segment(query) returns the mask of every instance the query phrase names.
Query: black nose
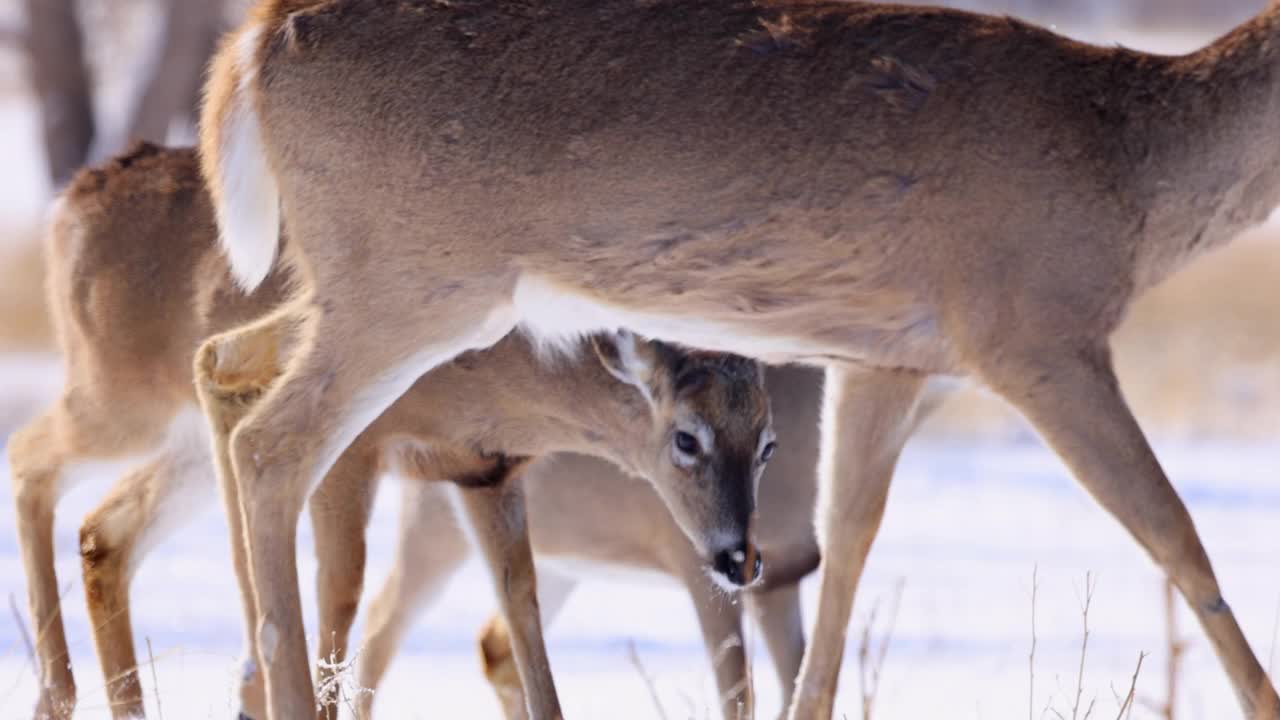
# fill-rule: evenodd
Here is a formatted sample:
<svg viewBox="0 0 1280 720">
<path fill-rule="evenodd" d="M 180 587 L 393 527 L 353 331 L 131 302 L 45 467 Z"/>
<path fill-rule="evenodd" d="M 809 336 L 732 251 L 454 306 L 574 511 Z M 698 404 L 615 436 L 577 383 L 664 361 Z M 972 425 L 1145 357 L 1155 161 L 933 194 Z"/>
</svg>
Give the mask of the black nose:
<svg viewBox="0 0 1280 720">
<path fill-rule="evenodd" d="M 748 543 L 743 543 L 734 548 L 721 551 L 713 557 L 713 569 L 726 578 L 734 585 L 743 586 L 750 584 L 760 577 L 762 569 L 762 559 L 758 549 Z"/>
</svg>

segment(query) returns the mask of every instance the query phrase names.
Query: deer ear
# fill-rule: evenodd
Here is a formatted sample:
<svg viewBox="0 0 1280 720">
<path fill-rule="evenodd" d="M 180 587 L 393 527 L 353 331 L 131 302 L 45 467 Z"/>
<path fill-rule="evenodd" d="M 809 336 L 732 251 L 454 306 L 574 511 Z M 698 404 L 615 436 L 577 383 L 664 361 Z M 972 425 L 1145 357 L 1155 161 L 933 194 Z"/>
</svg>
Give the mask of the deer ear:
<svg viewBox="0 0 1280 720">
<path fill-rule="evenodd" d="M 591 339 L 593 347 L 599 360 L 610 373 L 620 381 L 638 388 L 648 396 L 650 384 L 655 370 L 657 359 L 650 343 L 638 337 L 632 332 L 620 329 L 616 332 L 593 335 Z"/>
</svg>

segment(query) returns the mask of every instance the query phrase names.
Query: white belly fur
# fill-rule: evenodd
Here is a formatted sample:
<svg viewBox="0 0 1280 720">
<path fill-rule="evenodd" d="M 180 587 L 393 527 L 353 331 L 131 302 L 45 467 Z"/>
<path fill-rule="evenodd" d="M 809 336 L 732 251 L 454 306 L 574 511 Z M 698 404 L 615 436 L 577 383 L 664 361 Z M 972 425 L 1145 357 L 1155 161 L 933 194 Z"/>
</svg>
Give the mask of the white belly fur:
<svg viewBox="0 0 1280 720">
<path fill-rule="evenodd" d="M 564 351 L 589 334 L 624 328 L 648 337 L 700 349 L 733 353 L 774 363 L 792 362 L 805 358 L 837 355 L 848 351 L 819 345 L 795 337 L 753 336 L 735 328 L 689 316 L 664 315 L 632 311 L 596 301 L 539 277 L 525 274 L 518 279 L 514 294 L 514 302 L 521 326 L 542 351 Z"/>
</svg>

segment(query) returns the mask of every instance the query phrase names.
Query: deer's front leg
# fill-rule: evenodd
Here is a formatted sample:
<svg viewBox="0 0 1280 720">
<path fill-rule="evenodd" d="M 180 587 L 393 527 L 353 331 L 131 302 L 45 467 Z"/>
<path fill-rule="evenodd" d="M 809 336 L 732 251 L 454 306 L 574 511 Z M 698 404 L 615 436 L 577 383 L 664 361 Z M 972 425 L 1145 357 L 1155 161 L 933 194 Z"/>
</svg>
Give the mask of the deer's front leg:
<svg viewBox="0 0 1280 720">
<path fill-rule="evenodd" d="M 29 607 L 41 686 L 35 713 L 36 718 L 70 718 L 75 708 L 76 694 L 61 611 L 61 601 L 55 569 L 53 539 L 54 510 L 62 467 L 62 458 L 56 454 L 55 417 L 47 413 L 16 433 L 9 439 L 8 448 L 15 507 L 15 520 L 28 588 Z"/>
<path fill-rule="evenodd" d="M 981 367 L 982 377 L 992 389 L 1020 409 L 1096 500 L 1125 527 L 1180 590 L 1198 619 L 1236 690 L 1246 717 L 1252 720 L 1276 720 L 1280 715 L 1280 699 L 1245 637 L 1221 591 L 1213 569 L 1188 510 L 1166 476 L 1121 393 L 1108 348 L 1099 342 L 1081 346 L 1047 347 L 1005 352 L 1000 363 L 988 363 Z"/>
<path fill-rule="evenodd" d="M 850 616 L 857 584 L 883 515 L 891 479 L 900 452 L 914 425 L 913 418 L 925 378 L 918 374 L 899 371 L 861 370 L 833 367 L 827 371 L 822 418 L 822 436 L 819 469 L 819 501 L 816 522 L 822 552 L 820 593 L 817 614 L 790 711 L 791 720 L 814 720 L 831 717 Z"/>
<path fill-rule="evenodd" d="M 507 623 L 511 646 L 527 700 L 531 720 L 553 720 L 562 716 L 550 669 L 543 638 L 532 552 L 526 520 L 525 502 L 518 476 L 526 462 L 498 459 L 497 466 L 505 469 L 491 475 L 491 486 L 462 488 L 460 493 L 467 516 L 492 576 L 501 612 Z"/>
<path fill-rule="evenodd" d="M 705 646 L 716 679 L 718 710 L 724 720 L 740 720 L 754 717 L 754 701 L 742 628 L 741 598 L 727 594 L 713 583 L 702 568 L 696 568 L 687 576 L 685 581 L 697 615 Z"/>
</svg>

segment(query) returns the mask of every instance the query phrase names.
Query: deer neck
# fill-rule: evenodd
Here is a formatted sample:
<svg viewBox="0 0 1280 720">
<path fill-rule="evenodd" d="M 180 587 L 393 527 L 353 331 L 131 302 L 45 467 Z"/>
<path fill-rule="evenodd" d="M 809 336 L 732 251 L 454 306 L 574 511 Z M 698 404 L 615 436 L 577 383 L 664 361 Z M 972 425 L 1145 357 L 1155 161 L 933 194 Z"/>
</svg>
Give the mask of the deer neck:
<svg viewBox="0 0 1280 720">
<path fill-rule="evenodd" d="M 567 429 L 560 450 L 599 456 L 609 460 L 631 474 L 644 475 L 651 469 L 652 461 L 642 450 L 652 431 L 652 409 L 640 390 L 616 380 L 593 358 L 584 361 L 592 366 L 589 371 L 576 373 L 574 392 L 564 398 L 569 401 L 549 410 L 548 414 L 558 416 L 558 425 Z"/>
<path fill-rule="evenodd" d="M 1280 0 L 1274 0 L 1264 12 L 1200 51 L 1179 58 L 1146 58 L 1154 72 L 1144 73 L 1148 88 L 1121 87 L 1116 90 L 1139 97 L 1125 146 L 1136 150 L 1135 185 L 1146 209 L 1136 261 L 1136 284 L 1139 291 L 1157 284 L 1205 252 L 1232 242 L 1241 232 L 1265 220 L 1280 201 Z"/>
<path fill-rule="evenodd" d="M 480 411 L 491 416 L 492 407 L 502 408 L 498 413 L 501 419 L 490 443 L 508 454 L 536 456 L 559 452 L 573 452 L 601 457 L 634 474 L 641 474 L 653 464 L 642 449 L 652 430 L 652 410 L 647 400 L 639 390 L 616 379 L 598 361 L 589 347 L 581 347 L 573 357 L 538 358 L 531 352 L 520 352 L 518 363 L 525 367 L 505 380 L 488 387 L 492 402 L 480 403 Z M 476 417 L 476 424 L 481 425 L 484 418 Z"/>
</svg>

